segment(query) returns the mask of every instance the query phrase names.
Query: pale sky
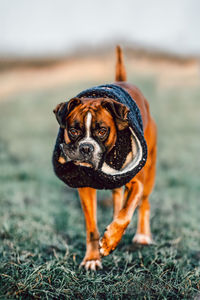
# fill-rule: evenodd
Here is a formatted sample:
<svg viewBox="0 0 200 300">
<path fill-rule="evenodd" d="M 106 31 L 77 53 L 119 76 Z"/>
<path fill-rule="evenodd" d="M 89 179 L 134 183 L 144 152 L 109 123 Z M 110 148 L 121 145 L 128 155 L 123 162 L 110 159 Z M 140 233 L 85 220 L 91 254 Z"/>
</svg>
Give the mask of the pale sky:
<svg viewBox="0 0 200 300">
<path fill-rule="evenodd" d="M 200 0 L 126 0 L 122 1 L 116 0 L 78 0 L 0 0 L 0 57 L 9 55 L 20 56 L 40 56 L 68 54 L 79 47 L 87 46 L 92 47 L 102 46 L 106 42 L 113 43 L 120 40 L 169 51 L 182 54 L 200 54 L 200 40 L 199 36 L 200 26 Z"/>
</svg>

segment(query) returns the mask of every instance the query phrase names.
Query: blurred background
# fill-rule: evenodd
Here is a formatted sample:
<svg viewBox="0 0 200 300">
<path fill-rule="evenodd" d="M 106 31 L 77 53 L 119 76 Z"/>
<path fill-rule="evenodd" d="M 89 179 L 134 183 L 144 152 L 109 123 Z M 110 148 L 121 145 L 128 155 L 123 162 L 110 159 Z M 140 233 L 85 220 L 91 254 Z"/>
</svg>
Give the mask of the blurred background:
<svg viewBox="0 0 200 300">
<path fill-rule="evenodd" d="M 200 49 L 200 42 L 198 38 L 198 32 L 200 25 L 199 14 L 200 4 L 198 0 L 189 0 L 164 1 L 154 0 L 148 1 L 127 0 L 124 5 L 119 1 L 109 0 L 111 1 L 102 0 L 101 5 L 95 1 L 87 0 L 83 2 L 77 1 L 60 0 L 56 1 L 51 0 L 33 1 L 20 0 L 11 4 L 10 1 L 1 0 L 0 25 L 0 38 L 1 42 L 0 55 L 6 57 L 58 57 L 67 55 L 76 51 L 81 52 L 86 47 L 96 49 L 100 46 L 112 44 L 123 41 L 128 43 L 146 48 L 150 47 L 154 49 L 161 50 L 184 55 L 199 55 Z"/>
<path fill-rule="evenodd" d="M 113 73 L 114 49 L 116 44 L 120 44 L 127 50 L 126 55 L 128 62 L 128 67 L 132 71 L 158 74 L 160 82 L 166 85 L 187 80 L 192 83 L 199 81 L 199 68 L 200 40 L 198 36 L 200 25 L 199 13 L 200 5 L 199 0 L 176 0 L 162 1 L 156 0 L 146 1 L 128 0 L 122 5 L 121 1 L 111 1 L 102 0 L 101 4 L 91 0 L 87 0 L 83 2 L 63 0 L 53 1 L 55 0 L 31 1 L 21 0 L 13 2 L 0 0 L 0 72 L 0 80 L 2 84 L 0 93 L 1 97 L 17 90 L 62 84 L 82 78 L 98 78 L 102 76 L 110 81 Z M 37 67 L 42 69 L 37 72 Z M 9 72 L 12 68 L 12 76 Z M 13 72 L 17 69 L 17 73 Z"/>
<path fill-rule="evenodd" d="M 19 297 L 30 299 L 43 297 L 47 299 L 98 299 L 136 299 L 193 299 L 195 295 L 199 295 L 200 262 L 200 234 L 199 230 L 200 192 L 200 165 L 199 156 L 200 138 L 200 41 L 199 37 L 200 25 L 200 0 L 125 0 L 80 1 L 58 0 L 20 0 L 16 1 L 0 0 L 0 204 L 0 297 Z M 58 125 L 52 112 L 57 104 L 74 96 L 86 88 L 103 83 L 113 82 L 115 73 L 115 47 L 118 43 L 123 48 L 128 81 L 137 85 L 149 101 L 152 114 L 158 126 L 158 156 L 156 185 L 150 201 L 152 209 L 151 217 L 152 231 L 156 246 L 136 249 L 129 248 L 136 228 L 136 215 L 127 230 L 122 242 L 115 252 L 104 260 L 104 270 L 92 279 L 77 267 L 84 256 L 85 246 L 84 220 L 77 193 L 58 180 L 52 170 L 51 157 L 58 129 Z M 112 218 L 112 204 L 110 191 L 99 191 L 98 216 L 101 235 Z"/>
</svg>

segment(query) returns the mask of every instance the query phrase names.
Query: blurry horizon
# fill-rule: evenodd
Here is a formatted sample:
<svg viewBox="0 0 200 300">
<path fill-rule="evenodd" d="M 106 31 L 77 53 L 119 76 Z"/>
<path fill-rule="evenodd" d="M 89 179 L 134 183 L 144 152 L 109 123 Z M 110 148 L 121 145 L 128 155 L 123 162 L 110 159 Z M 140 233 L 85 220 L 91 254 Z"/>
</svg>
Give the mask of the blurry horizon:
<svg viewBox="0 0 200 300">
<path fill-rule="evenodd" d="M 97 49 L 107 45 L 114 45 L 119 42 L 124 46 L 129 45 L 135 47 L 141 47 L 145 49 L 153 49 L 180 55 L 189 55 L 200 56 L 200 39 L 197 39 L 200 26 L 200 20 L 199 16 L 200 4 L 199 0 L 170 0 L 166 1 L 152 0 L 147 1 L 143 0 L 128 0 L 122 4 L 120 0 L 102 0 L 100 6 L 97 1 L 87 0 L 81 2 L 65 0 L 45 0 L 41 1 L 37 0 L 33 1 L 21 0 L 11 2 L 6 0 L 0 0 L 0 58 L 11 58 L 58 57 L 72 54 L 75 51 L 81 51 L 87 49 Z"/>
</svg>

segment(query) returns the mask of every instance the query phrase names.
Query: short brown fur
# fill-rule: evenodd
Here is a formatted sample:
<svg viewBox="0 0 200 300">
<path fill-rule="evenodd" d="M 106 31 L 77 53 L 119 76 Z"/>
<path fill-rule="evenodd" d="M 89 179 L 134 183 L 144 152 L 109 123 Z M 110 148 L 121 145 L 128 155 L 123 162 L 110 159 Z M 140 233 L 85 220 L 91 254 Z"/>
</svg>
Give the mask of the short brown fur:
<svg viewBox="0 0 200 300">
<path fill-rule="evenodd" d="M 72 112 L 68 115 L 67 120 L 67 125 L 73 127 L 75 121 L 79 121 L 79 124 L 84 124 L 84 119 L 89 111 L 92 115 L 92 126 L 94 127 L 95 123 L 99 123 L 101 120 L 102 126 L 105 125 L 110 128 L 110 134 L 105 144 L 109 151 L 112 149 L 115 143 L 116 139 L 116 132 L 115 123 L 111 115 L 106 109 L 102 107 L 102 101 L 106 101 L 105 100 L 104 98 L 100 98 L 95 101 L 85 98 L 86 99 L 81 99 L 82 103 L 81 107 L 77 106 L 79 107 L 74 108 Z M 70 141 L 67 130 L 67 127 L 64 132 L 65 132 L 65 135 L 64 135 L 66 143 L 69 143 Z"/>
<path fill-rule="evenodd" d="M 116 49 L 116 72 L 115 81 L 126 81 L 126 72 L 123 60 L 123 56 L 122 51 L 120 46 L 117 46 Z"/>
<path fill-rule="evenodd" d="M 155 179 L 156 161 L 156 154 L 157 150 L 156 141 L 156 126 L 154 120 L 151 118 L 148 103 L 144 96 L 136 86 L 124 82 L 126 79 L 126 74 L 124 66 L 121 48 L 118 46 L 116 50 L 117 52 L 116 79 L 116 84 L 125 89 L 132 97 L 136 102 L 141 112 L 144 128 L 144 136 L 146 140 L 148 149 L 148 157 L 145 167 L 125 186 L 125 190 L 123 193 L 123 187 L 118 189 L 113 190 L 113 197 L 114 211 L 113 220 L 106 230 L 100 242 L 100 249 L 97 243 L 90 240 L 89 233 L 93 232 L 98 240 L 99 236 L 96 219 L 96 209 L 94 213 L 92 207 L 96 206 L 96 197 L 88 197 L 88 195 L 97 195 L 92 188 L 79 188 L 79 193 L 81 201 L 88 207 L 87 211 L 84 210 L 86 222 L 87 242 L 87 249 L 85 257 L 82 263 L 87 269 L 99 268 L 100 256 L 105 256 L 114 250 L 120 241 L 131 219 L 136 208 L 138 207 L 138 222 L 137 231 L 133 241 L 142 244 L 148 244 L 152 243 L 152 239 L 150 227 L 150 211 L 149 196 L 153 188 Z"/>
<path fill-rule="evenodd" d="M 138 207 L 138 220 L 137 231 L 133 241 L 140 244 L 148 244 L 152 243 L 152 239 L 150 227 L 150 211 L 149 196 L 153 188 L 155 179 L 156 161 L 156 154 L 157 150 L 156 141 L 157 136 L 156 129 L 156 125 L 150 114 L 148 102 L 137 87 L 126 82 L 126 75 L 121 48 L 117 46 L 116 51 L 117 55 L 116 74 L 116 80 L 115 84 L 123 88 L 130 94 L 137 104 L 140 110 L 143 122 L 144 134 L 148 149 L 148 155 L 146 164 L 143 168 L 130 182 L 125 185 L 125 189 L 123 192 L 123 187 L 113 190 L 113 221 L 108 225 L 104 234 L 100 241 L 99 231 L 98 231 L 96 215 L 96 190 L 88 187 L 78 189 L 83 211 L 85 216 L 86 230 L 86 253 L 81 265 L 88 269 L 95 270 L 101 267 L 101 257 L 107 255 L 113 251 L 120 241 L 131 219 L 136 208 Z M 112 129 L 113 134 L 109 138 L 107 142 L 110 149 L 113 147 L 116 137 L 115 123 L 112 118 L 110 113 L 105 109 L 101 105 L 105 99 L 100 99 L 96 101 L 86 101 L 82 100 L 81 110 L 79 105 L 69 114 L 68 121 L 71 125 L 78 117 L 82 123 L 87 110 L 92 113 L 94 120 L 102 120 L 107 123 Z"/>
</svg>

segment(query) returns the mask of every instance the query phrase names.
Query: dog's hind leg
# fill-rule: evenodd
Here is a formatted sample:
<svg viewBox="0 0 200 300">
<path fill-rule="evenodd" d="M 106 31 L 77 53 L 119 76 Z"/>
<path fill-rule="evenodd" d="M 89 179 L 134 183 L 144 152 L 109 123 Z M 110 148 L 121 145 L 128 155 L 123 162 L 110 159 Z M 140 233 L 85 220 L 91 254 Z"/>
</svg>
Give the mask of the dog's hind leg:
<svg viewBox="0 0 200 300">
<path fill-rule="evenodd" d="M 123 205 L 123 201 L 124 195 L 123 187 L 119 187 L 121 188 L 117 188 L 112 190 L 113 200 L 113 219 L 117 216 Z"/>
<path fill-rule="evenodd" d="M 96 190 L 91 188 L 86 187 L 88 188 L 79 188 L 78 191 L 79 191 L 79 195 L 85 218 L 86 228 L 86 253 L 84 258 L 80 266 L 84 266 L 86 270 L 94 270 L 94 271 L 99 268 L 102 268 L 99 250 L 99 232 L 97 227 L 96 212 Z"/>
<path fill-rule="evenodd" d="M 152 240 L 150 226 L 150 206 L 148 197 L 143 197 L 140 205 L 138 209 L 138 219 L 137 232 L 134 237 L 133 240 L 134 243 L 143 244 L 147 244 L 145 245 L 152 244 Z"/>
<path fill-rule="evenodd" d="M 155 180 L 156 166 L 156 146 L 153 146 L 155 147 L 150 148 L 148 157 L 147 162 L 144 168 L 144 187 L 143 196 L 139 205 L 138 212 L 138 219 L 137 230 L 136 234 L 133 239 L 133 242 L 140 244 L 149 244 L 153 243 L 150 227 L 150 208 L 149 197 L 151 192 L 152 192 Z M 156 136 L 152 134 L 153 145 L 155 145 L 156 137 Z"/>
</svg>

